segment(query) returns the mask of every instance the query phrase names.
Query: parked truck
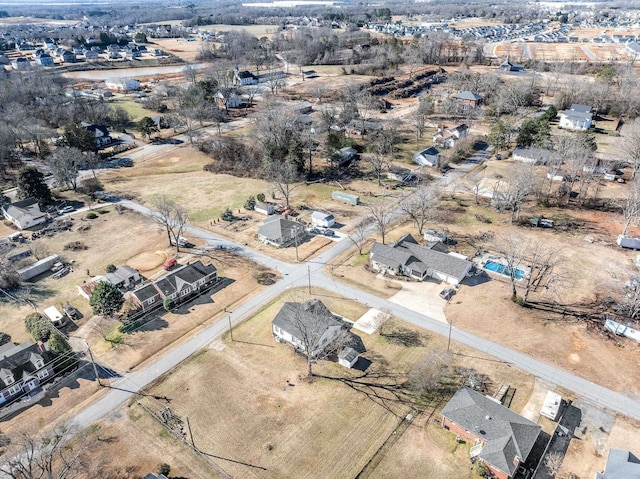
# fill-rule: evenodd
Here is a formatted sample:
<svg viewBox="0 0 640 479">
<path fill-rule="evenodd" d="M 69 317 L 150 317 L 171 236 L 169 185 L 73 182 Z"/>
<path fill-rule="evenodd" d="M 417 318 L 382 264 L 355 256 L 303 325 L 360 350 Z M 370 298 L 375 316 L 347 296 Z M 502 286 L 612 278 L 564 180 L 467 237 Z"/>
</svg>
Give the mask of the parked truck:
<svg viewBox="0 0 640 479">
<path fill-rule="evenodd" d="M 57 328 L 63 327 L 65 324 L 65 317 L 55 306 L 51 306 L 44 309 L 43 311 L 47 318 L 51 321 L 53 325 Z"/>
</svg>

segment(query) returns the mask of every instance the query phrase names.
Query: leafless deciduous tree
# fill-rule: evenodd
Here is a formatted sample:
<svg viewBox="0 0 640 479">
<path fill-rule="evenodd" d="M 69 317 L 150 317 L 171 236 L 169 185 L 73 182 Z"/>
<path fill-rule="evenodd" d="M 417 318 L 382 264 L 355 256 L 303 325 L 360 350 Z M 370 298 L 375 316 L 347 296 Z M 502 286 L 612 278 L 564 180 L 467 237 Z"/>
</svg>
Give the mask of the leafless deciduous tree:
<svg viewBox="0 0 640 479">
<path fill-rule="evenodd" d="M 549 473 L 552 477 L 556 476 L 560 469 L 562 465 L 563 461 L 563 455 L 558 452 L 550 452 L 545 458 L 545 465 Z"/>
<path fill-rule="evenodd" d="M 15 438 L 11 438 L 11 443 L 5 451 L 3 460 L 0 464 L 0 471 L 4 477 L 12 479 L 65 479 L 77 476 L 83 467 L 79 456 L 83 450 L 78 441 L 71 441 L 74 431 L 68 426 L 61 426 L 48 433 L 42 435 L 25 431 L 20 433 Z"/>
<path fill-rule="evenodd" d="M 505 180 L 498 182 L 495 189 L 492 202 L 495 207 L 499 210 L 508 210 L 512 213 L 510 218 L 512 222 L 518 219 L 522 205 L 527 197 L 531 194 L 534 189 L 533 165 L 529 164 L 521 164 L 514 167 L 509 173 Z"/>
<path fill-rule="evenodd" d="M 376 314 L 372 320 L 373 325 L 376 331 L 381 335 L 383 334 L 383 329 L 384 327 L 392 317 L 389 310 L 383 309 Z"/>
<path fill-rule="evenodd" d="M 389 169 L 390 165 L 389 159 L 386 155 L 375 152 L 377 153 L 374 153 L 363 155 L 363 158 L 370 167 L 372 172 L 376 178 L 378 186 L 381 186 L 381 180 L 383 173 Z"/>
<path fill-rule="evenodd" d="M 349 236 L 350 241 L 355 245 L 358 250 L 358 254 L 362 255 L 364 246 L 366 243 L 369 231 L 369 224 L 366 220 L 362 220 L 357 223 L 353 229 L 352 233 Z"/>
<path fill-rule="evenodd" d="M 296 167 L 293 163 L 273 161 L 267 164 L 266 168 L 268 173 L 267 173 L 274 188 L 281 194 L 285 201 L 286 208 L 290 208 L 290 201 L 292 193 L 296 186 L 294 183 L 299 179 Z"/>
<path fill-rule="evenodd" d="M 431 350 L 424 356 L 414 364 L 408 375 L 408 384 L 411 390 L 420 395 L 431 393 L 437 391 L 440 387 L 443 381 L 451 371 L 452 358 L 451 354 L 445 350 Z"/>
<path fill-rule="evenodd" d="M 367 206 L 376 229 L 380 235 L 382 243 L 385 244 L 386 236 L 388 232 L 393 215 L 393 213 L 390 208 L 386 205 L 386 201 L 382 201 L 381 203 L 367 205 Z"/>
<path fill-rule="evenodd" d="M 640 119 L 636 119 L 626 125 L 624 138 L 621 145 L 624 154 L 632 169 L 632 179 L 635 179 L 640 169 Z"/>
<path fill-rule="evenodd" d="M 624 222 L 623 229 L 621 233 L 622 236 L 626 235 L 629 227 L 633 224 L 637 224 L 640 220 L 640 179 L 636 178 L 630 183 L 630 187 L 627 196 L 623 205 L 622 210 L 624 217 Z"/>
<path fill-rule="evenodd" d="M 469 189 L 474 196 L 475 204 L 478 205 L 483 182 L 485 178 L 486 169 L 486 165 L 482 164 L 468 175 L 467 176 L 468 185 Z"/>
<path fill-rule="evenodd" d="M 415 224 L 421 236 L 428 222 L 433 219 L 436 205 L 440 199 L 440 191 L 432 186 L 423 186 L 416 189 L 415 193 L 402 202 L 400 207 L 404 213 L 408 215 Z"/>
<path fill-rule="evenodd" d="M 87 157 L 78 149 L 74 147 L 69 147 L 63 146 L 57 148 L 53 154 L 49 157 L 49 161 L 54 177 L 58 184 L 63 185 L 76 191 L 78 184 L 78 172 L 81 166 L 86 164 Z"/>
<path fill-rule="evenodd" d="M 517 299 L 518 287 L 523 291 L 521 299 L 523 304 L 527 302 L 531 293 L 540 291 L 546 294 L 558 295 L 567 284 L 567 276 L 562 267 L 564 260 L 564 254 L 562 249 L 543 241 L 537 241 L 515 234 L 501 238 L 498 248 L 505 262 L 506 272 L 509 275 L 512 297 Z"/>
<path fill-rule="evenodd" d="M 175 245 L 177 253 L 180 251 L 179 239 L 187 226 L 189 221 L 189 216 L 187 211 L 182 207 L 166 196 L 162 195 L 153 200 L 152 205 L 155 211 L 154 219 L 166 229 L 168 240 L 170 246 Z"/>
</svg>

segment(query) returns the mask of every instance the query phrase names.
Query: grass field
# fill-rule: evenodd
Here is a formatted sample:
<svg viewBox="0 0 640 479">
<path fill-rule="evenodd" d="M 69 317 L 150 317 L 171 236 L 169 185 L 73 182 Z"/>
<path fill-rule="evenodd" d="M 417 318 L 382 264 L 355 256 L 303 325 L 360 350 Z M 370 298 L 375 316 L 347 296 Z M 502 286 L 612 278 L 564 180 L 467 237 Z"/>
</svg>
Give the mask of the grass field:
<svg viewBox="0 0 640 479">
<path fill-rule="evenodd" d="M 119 106 L 123 108 L 130 116 L 132 121 L 135 122 L 146 116 L 151 117 L 157 116 L 157 113 L 152 111 L 145 108 L 138 102 L 131 100 L 121 99 L 117 99 L 109 103 L 113 106 Z"/>
<path fill-rule="evenodd" d="M 149 394 L 170 397 L 173 412 L 190 419 L 195 442 L 202 451 L 216 456 L 247 463 L 251 466 L 224 461 L 216 461 L 234 477 L 353 478 L 390 434 L 401 416 L 409 410 L 408 404 L 387 399 L 383 408 L 375 398 L 332 378 L 357 379 L 362 373 L 356 370 L 347 370 L 332 362 L 323 362 L 315 366 L 315 372 L 326 377 L 305 381 L 306 361 L 285 345 L 274 343 L 270 323 L 284 300 L 300 301 L 308 297 L 304 291 L 295 291 L 267 306 L 251 319 L 234 329 L 232 342 L 228 337 L 195 355 L 149 390 Z M 425 430 L 418 420 L 406 436 L 404 445 L 387 453 L 380 466 L 383 471 L 407 470 L 407 478 L 424 477 L 424 470 L 446 470 L 448 478 L 467 478 L 468 450 L 452 447 L 456 439 L 435 427 Z M 445 339 L 435 338 L 397 322 L 392 322 L 385 326 L 387 333 L 403 331 L 415 339 L 411 347 L 392 341 L 383 336 L 359 333 L 368 351 L 362 355 L 372 361 L 366 374 L 370 381 L 382 385 L 391 380 L 400 382 L 413 363 L 429 350 L 445 347 Z M 532 378 L 503 364 L 493 362 L 462 348 L 456 348 L 456 364 L 469 364 L 490 374 L 494 385 L 506 381 L 518 390 L 512 407 L 517 410 L 527 402 L 533 383 Z M 321 291 L 313 291 L 331 310 L 354 320 L 366 310 L 364 306 Z M 443 403 L 429 405 L 429 411 L 442 407 Z M 151 407 L 158 407 L 153 400 L 142 399 Z M 372 477 L 398 477 L 378 474 L 377 469 Z M 377 392 L 383 397 L 387 394 L 381 389 Z"/>
<path fill-rule="evenodd" d="M 223 32 L 235 30 L 243 30 L 250 34 L 259 38 L 266 35 L 268 37 L 278 31 L 278 25 L 239 25 L 217 24 L 201 26 L 201 29 L 214 32 Z"/>
</svg>

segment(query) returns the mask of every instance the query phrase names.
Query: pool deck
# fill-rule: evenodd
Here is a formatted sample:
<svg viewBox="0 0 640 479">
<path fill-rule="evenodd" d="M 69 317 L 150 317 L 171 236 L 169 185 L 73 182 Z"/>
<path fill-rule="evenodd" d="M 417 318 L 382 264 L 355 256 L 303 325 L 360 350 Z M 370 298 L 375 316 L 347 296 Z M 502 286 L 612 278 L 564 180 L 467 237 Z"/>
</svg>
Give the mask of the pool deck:
<svg viewBox="0 0 640 479">
<path fill-rule="evenodd" d="M 498 263 L 506 267 L 506 263 L 501 256 L 489 253 L 482 254 L 482 256 L 471 259 L 476 265 L 477 267 L 490 274 L 496 275 L 501 278 L 508 278 L 509 276 L 498 272 L 487 269 L 485 266 L 488 262 L 493 262 Z M 526 266 L 521 266 L 517 268 L 517 269 L 523 272 L 523 277 L 525 277 L 530 274 L 530 268 Z M 516 279 L 521 280 L 522 278 L 518 278 Z"/>
</svg>

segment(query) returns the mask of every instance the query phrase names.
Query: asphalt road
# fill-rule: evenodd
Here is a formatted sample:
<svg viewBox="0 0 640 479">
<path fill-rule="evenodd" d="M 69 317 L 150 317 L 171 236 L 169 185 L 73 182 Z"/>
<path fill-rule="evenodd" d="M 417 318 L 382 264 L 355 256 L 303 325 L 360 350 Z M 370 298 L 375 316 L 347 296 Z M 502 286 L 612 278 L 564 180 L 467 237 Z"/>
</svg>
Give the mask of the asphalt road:
<svg viewBox="0 0 640 479">
<path fill-rule="evenodd" d="M 411 324 L 447 338 L 450 330 L 448 325 L 427 316 L 339 282 L 325 273 L 325 266 L 353 245 L 348 239 L 343 240 L 310 262 L 299 264 L 291 264 L 280 261 L 241 245 L 236 244 L 198 228 L 190 227 L 188 233 L 207 240 L 211 247 L 224 246 L 255 261 L 280 271 L 284 278 L 249 299 L 230 314 L 232 324 L 236 324 L 253 315 L 258 309 L 290 288 L 307 286 L 310 276 L 312 287 L 324 289 L 343 298 L 353 299 L 378 309 L 387 309 L 395 316 Z M 597 385 L 569 372 L 453 326 L 450 333 L 455 353 L 455 343 L 463 344 L 550 382 L 563 387 L 609 410 L 640 420 L 640 401 Z M 112 381 L 111 390 L 102 397 L 74 416 L 70 421 L 83 428 L 112 414 L 138 391 L 220 336 L 228 330 L 228 318 L 226 317 L 204 329 L 188 340 L 170 350 L 154 362 L 139 370 Z M 149 209 L 128 201 L 121 201 L 122 205 L 148 215 L 154 215 Z"/>
</svg>

